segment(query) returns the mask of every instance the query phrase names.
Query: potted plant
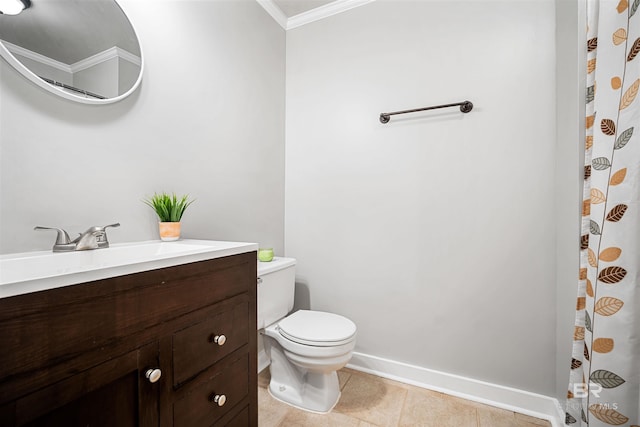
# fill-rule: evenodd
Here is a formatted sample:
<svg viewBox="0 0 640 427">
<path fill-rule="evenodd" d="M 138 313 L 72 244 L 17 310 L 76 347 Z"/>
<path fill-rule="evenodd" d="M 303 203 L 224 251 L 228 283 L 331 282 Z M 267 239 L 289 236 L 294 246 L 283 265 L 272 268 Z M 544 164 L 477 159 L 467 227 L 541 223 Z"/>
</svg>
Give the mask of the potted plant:
<svg viewBox="0 0 640 427">
<path fill-rule="evenodd" d="M 159 231 L 161 240 L 166 241 L 172 241 L 180 239 L 181 219 L 186 209 L 195 200 L 189 200 L 189 195 L 185 195 L 178 197 L 175 193 L 171 194 L 164 193 L 156 194 L 142 201 L 155 211 L 159 219 Z"/>
</svg>

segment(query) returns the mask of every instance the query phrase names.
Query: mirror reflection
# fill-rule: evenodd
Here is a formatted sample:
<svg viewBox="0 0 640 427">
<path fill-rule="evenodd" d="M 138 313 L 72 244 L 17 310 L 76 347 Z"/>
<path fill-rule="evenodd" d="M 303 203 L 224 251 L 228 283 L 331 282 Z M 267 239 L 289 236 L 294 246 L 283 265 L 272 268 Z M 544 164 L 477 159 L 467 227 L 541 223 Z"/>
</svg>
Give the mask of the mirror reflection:
<svg viewBox="0 0 640 427">
<path fill-rule="evenodd" d="M 115 0 L 32 0 L 30 6 L 17 15 L 0 15 L 0 52 L 5 59 L 23 74 L 37 84 L 66 98 L 88 103 L 106 103 L 121 99 L 133 91 L 140 81 L 142 69 L 142 56 L 137 37 L 128 19 Z"/>
</svg>

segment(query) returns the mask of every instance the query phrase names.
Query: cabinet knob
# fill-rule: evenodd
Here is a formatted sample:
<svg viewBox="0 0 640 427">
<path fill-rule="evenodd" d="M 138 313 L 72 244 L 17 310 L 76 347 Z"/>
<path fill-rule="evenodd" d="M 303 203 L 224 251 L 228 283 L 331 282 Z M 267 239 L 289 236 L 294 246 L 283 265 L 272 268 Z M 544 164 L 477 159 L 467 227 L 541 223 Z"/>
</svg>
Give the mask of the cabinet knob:
<svg viewBox="0 0 640 427">
<path fill-rule="evenodd" d="M 158 381 L 160 378 L 162 374 L 161 370 L 157 368 L 153 369 L 148 369 L 145 373 L 145 377 L 147 378 L 150 383 L 154 383 Z"/>
<path fill-rule="evenodd" d="M 213 333 L 210 337 L 209 341 L 219 345 L 220 346 L 224 345 L 226 341 L 226 336 L 222 334 L 220 335 L 213 335 Z"/>
<path fill-rule="evenodd" d="M 219 406 L 223 406 L 226 402 L 226 397 L 224 394 L 220 394 L 212 393 L 209 398 L 209 401 L 218 405 Z"/>
</svg>

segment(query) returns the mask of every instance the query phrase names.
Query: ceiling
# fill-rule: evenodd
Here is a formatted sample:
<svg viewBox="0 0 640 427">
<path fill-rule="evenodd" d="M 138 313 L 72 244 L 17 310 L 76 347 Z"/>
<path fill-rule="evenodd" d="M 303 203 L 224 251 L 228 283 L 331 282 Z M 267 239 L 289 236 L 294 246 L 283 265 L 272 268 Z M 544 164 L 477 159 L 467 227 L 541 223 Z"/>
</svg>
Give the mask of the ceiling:
<svg viewBox="0 0 640 427">
<path fill-rule="evenodd" d="M 322 6 L 326 5 L 333 2 L 335 0 L 272 0 L 276 5 L 283 13 L 288 19 L 292 17 Z"/>
</svg>

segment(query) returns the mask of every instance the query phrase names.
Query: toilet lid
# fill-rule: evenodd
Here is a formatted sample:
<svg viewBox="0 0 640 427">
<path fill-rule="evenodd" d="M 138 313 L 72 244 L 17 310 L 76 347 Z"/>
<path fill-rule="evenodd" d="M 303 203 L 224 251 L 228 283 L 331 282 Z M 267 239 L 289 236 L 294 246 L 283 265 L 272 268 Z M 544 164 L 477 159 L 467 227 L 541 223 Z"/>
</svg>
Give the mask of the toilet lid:
<svg viewBox="0 0 640 427">
<path fill-rule="evenodd" d="M 335 346 L 348 343 L 355 337 L 356 331 L 356 325 L 350 320 L 337 314 L 317 311 L 300 310 L 280 321 L 278 325 L 280 334 L 286 338 L 292 341 L 307 345 L 318 346 Z"/>
</svg>

